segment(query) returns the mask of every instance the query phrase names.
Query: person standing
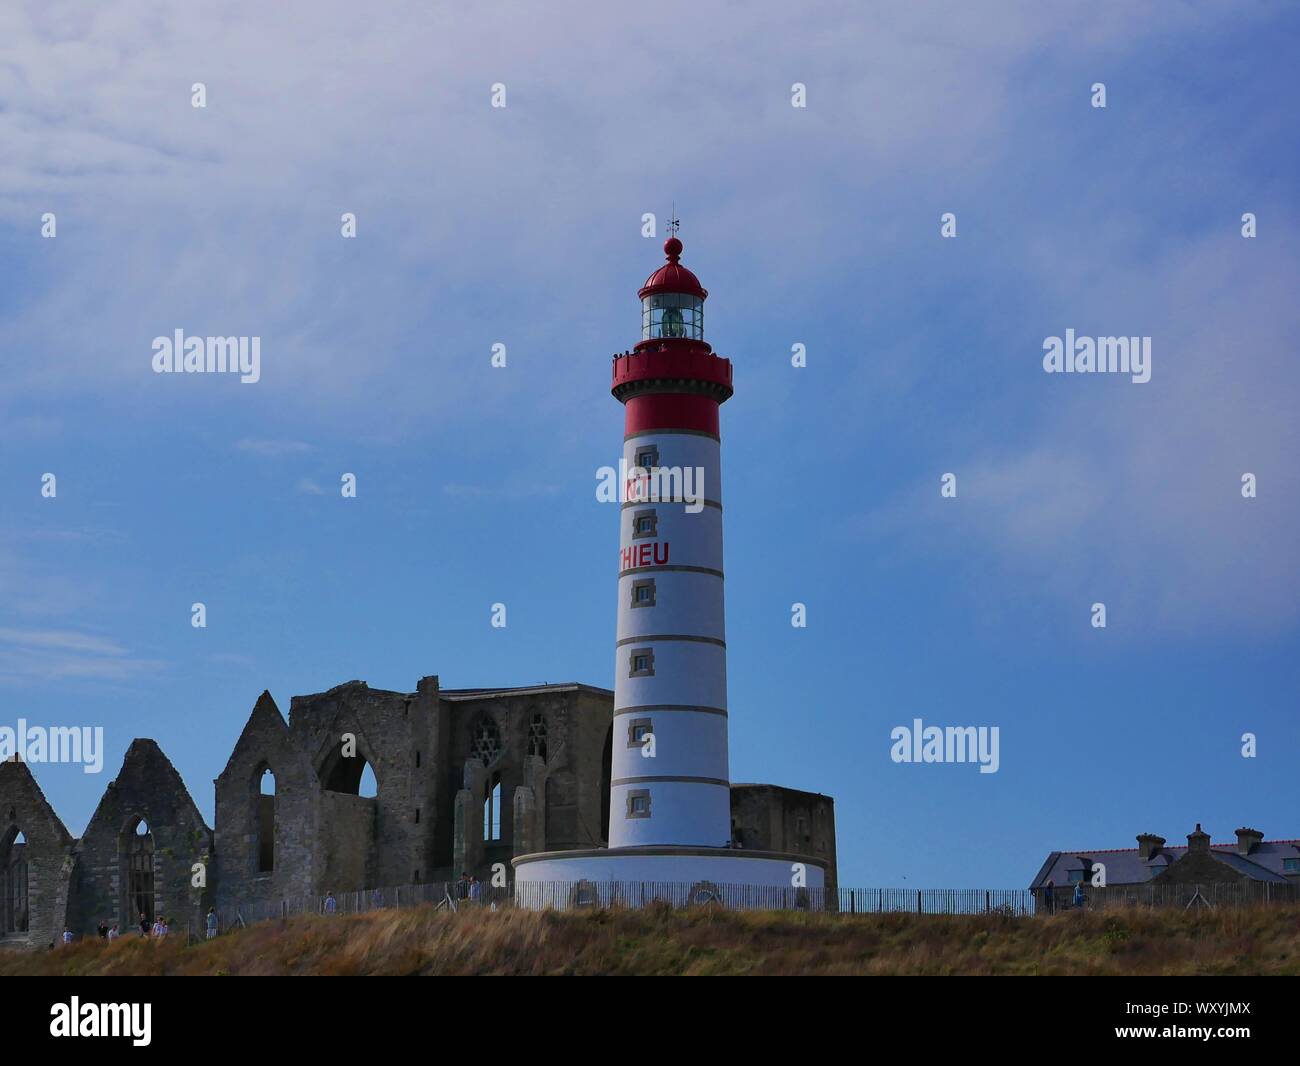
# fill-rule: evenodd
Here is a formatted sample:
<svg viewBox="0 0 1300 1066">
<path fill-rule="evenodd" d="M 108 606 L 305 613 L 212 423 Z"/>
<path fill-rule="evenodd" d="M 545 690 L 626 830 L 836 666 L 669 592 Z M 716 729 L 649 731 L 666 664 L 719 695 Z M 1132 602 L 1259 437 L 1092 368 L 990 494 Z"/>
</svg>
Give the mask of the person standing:
<svg viewBox="0 0 1300 1066">
<path fill-rule="evenodd" d="M 215 938 L 217 934 L 219 924 L 217 915 L 214 907 L 210 907 L 205 920 L 206 928 L 206 939 L 211 940 Z"/>
<path fill-rule="evenodd" d="M 120 937 L 118 923 L 114 922 L 108 930 L 106 939 L 111 943 Z"/>
<path fill-rule="evenodd" d="M 1054 880 L 1050 879 L 1045 886 L 1044 895 L 1044 900 L 1045 910 L 1048 915 L 1054 913 Z"/>
<path fill-rule="evenodd" d="M 62 936 L 62 941 L 65 946 L 72 944 L 74 939 L 73 933 L 69 927 L 65 927 Z"/>
<path fill-rule="evenodd" d="M 143 937 L 147 937 L 150 935 L 151 927 L 149 922 L 145 914 L 142 911 L 139 915 L 139 920 L 138 924 Z"/>
<path fill-rule="evenodd" d="M 324 910 L 326 914 L 333 915 L 336 911 L 337 907 L 337 903 L 331 891 L 327 891 L 327 895 L 324 904 Z"/>
</svg>

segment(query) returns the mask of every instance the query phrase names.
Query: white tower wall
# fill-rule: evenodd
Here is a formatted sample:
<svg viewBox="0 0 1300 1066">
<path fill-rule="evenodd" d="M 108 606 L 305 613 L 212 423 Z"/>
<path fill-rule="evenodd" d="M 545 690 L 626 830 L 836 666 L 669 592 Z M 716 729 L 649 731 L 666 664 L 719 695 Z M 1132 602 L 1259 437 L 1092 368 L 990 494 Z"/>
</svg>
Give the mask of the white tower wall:
<svg viewBox="0 0 1300 1066">
<path fill-rule="evenodd" d="M 622 506 L 620 529 L 614 738 L 610 818 L 610 848 L 653 845 L 728 846 L 730 834 L 720 448 L 718 440 L 704 434 L 658 430 L 627 438 L 623 459 L 630 472 L 649 451 L 658 467 L 690 473 L 691 494 L 703 504 L 692 513 L 683 502 L 632 498 Z M 654 734 L 653 757 L 631 731 L 637 726 Z M 648 656 L 647 669 L 637 669 L 637 656 Z M 643 531 L 638 520 L 651 520 L 652 532 Z M 637 588 L 653 582 L 639 600 Z"/>
</svg>

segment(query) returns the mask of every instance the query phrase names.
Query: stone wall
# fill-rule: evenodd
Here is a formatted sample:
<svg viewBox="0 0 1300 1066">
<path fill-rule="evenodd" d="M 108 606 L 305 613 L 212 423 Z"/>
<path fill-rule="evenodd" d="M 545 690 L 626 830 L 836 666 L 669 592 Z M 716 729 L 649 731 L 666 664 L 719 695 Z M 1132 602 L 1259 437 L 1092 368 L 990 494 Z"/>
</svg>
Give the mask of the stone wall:
<svg viewBox="0 0 1300 1066">
<path fill-rule="evenodd" d="M 826 886 L 831 889 L 837 888 L 836 843 L 833 799 L 825 795 L 765 784 L 732 784 L 731 805 L 733 839 L 741 848 L 799 854 L 821 859 L 827 863 Z"/>
<path fill-rule="evenodd" d="M 48 944 L 69 923 L 78 935 L 91 935 L 100 919 L 121 922 L 124 933 L 137 927 L 129 902 L 126 865 L 137 823 L 149 827 L 156 911 L 182 930 L 192 920 L 197 929 L 209 903 L 229 906 L 409 884 L 448 877 L 468 868 L 485 880 L 492 865 L 535 852 L 605 847 L 607 840 L 613 692 L 572 683 L 515 689 L 441 690 L 436 676 L 422 678 L 412 694 L 373 689 L 359 680 L 292 700 L 287 721 L 267 691 L 259 697 L 215 786 L 215 833 L 208 829 L 174 768 L 153 740 L 135 739 L 80 841 L 70 838 L 23 763 L 0 764 L 0 860 L 19 830 L 26 835 L 32 943 Z M 732 823 L 747 848 L 809 854 L 829 862 L 828 881 L 835 879 L 834 811 L 831 798 L 768 785 L 735 785 L 732 791 Z M 500 781 L 499 837 L 484 840 L 484 801 L 495 781 Z M 378 785 L 375 797 L 358 796 L 363 767 L 369 763 Z M 206 886 L 193 887 L 195 863 L 206 872 Z M 263 780 L 274 780 L 274 795 L 262 795 Z M 269 871 L 261 861 L 269 830 Z"/>
<path fill-rule="evenodd" d="M 377 850 L 379 800 L 375 798 L 325 791 L 320 798 L 320 822 L 322 830 L 318 844 L 320 888 L 316 894 L 350 892 L 375 887 L 390 886 L 409 882 L 385 879 L 376 872 L 380 867 Z"/>
<path fill-rule="evenodd" d="M 100 920 L 119 922 L 124 932 L 137 927 L 137 910 L 128 900 L 126 864 L 131 841 L 142 821 L 147 827 L 152 846 L 154 916 L 166 916 L 174 928 L 183 929 L 191 922 L 198 928 L 214 888 L 213 838 L 178 773 L 153 740 L 137 739 L 130 745 L 117 778 L 109 784 L 87 828 L 75 845 L 69 908 L 75 933 L 90 933 Z M 196 875 L 208 884 L 195 887 Z"/>
<path fill-rule="evenodd" d="M 237 902 L 266 902 L 309 894 L 314 891 L 318 784 L 310 761 L 293 742 L 288 727 L 270 694 L 265 691 L 257 702 L 222 774 L 215 781 L 216 898 L 222 908 Z M 259 870 L 260 831 L 258 814 L 263 776 L 268 769 L 274 782 L 272 871 Z"/>
<path fill-rule="evenodd" d="M 11 932 L 3 938 L 35 947 L 44 947 L 55 941 L 67 922 L 67 885 L 74 840 L 47 801 L 27 766 L 15 757 L 0 764 L 0 872 L 7 870 L 11 847 L 21 831 L 27 843 L 21 846 L 28 873 L 27 890 L 27 932 Z M 5 935 L 0 922 L 0 936 Z"/>
</svg>

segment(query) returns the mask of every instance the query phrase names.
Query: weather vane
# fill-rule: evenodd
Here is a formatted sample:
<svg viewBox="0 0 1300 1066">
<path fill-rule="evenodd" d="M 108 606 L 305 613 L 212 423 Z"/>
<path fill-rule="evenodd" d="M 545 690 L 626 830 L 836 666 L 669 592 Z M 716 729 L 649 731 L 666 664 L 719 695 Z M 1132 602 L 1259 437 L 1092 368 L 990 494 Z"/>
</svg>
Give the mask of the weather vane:
<svg viewBox="0 0 1300 1066">
<path fill-rule="evenodd" d="M 675 236 L 680 228 L 680 220 L 676 217 L 675 210 L 675 202 L 674 200 L 670 214 L 670 218 L 668 222 L 668 228 L 671 235 Z"/>
</svg>

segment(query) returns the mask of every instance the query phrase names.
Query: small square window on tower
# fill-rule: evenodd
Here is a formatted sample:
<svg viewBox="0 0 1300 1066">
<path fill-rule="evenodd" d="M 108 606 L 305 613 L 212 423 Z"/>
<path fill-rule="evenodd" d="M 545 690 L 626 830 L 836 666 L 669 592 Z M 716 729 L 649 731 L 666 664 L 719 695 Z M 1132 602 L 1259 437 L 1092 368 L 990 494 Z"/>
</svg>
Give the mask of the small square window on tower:
<svg viewBox="0 0 1300 1066">
<path fill-rule="evenodd" d="M 655 578 L 635 580 L 632 584 L 631 591 L 631 608 L 653 607 L 656 603 L 656 591 Z"/>
<path fill-rule="evenodd" d="M 648 718 L 639 718 L 633 720 L 628 727 L 627 748 L 644 747 L 645 738 L 653 732 L 652 720 Z"/>
<path fill-rule="evenodd" d="M 648 789 L 630 790 L 627 794 L 627 818 L 649 818 L 651 814 L 651 797 Z"/>
<path fill-rule="evenodd" d="M 657 446 L 639 446 L 635 452 L 635 466 L 647 472 L 652 471 L 659 466 L 659 454 Z"/>
<path fill-rule="evenodd" d="M 653 509 L 635 511 L 633 516 L 632 539 L 652 538 L 657 536 L 657 512 Z"/>
<path fill-rule="evenodd" d="M 628 676 L 632 678 L 650 676 L 654 676 L 654 654 L 652 648 L 639 648 L 631 650 L 629 660 L 629 672 Z"/>
</svg>

